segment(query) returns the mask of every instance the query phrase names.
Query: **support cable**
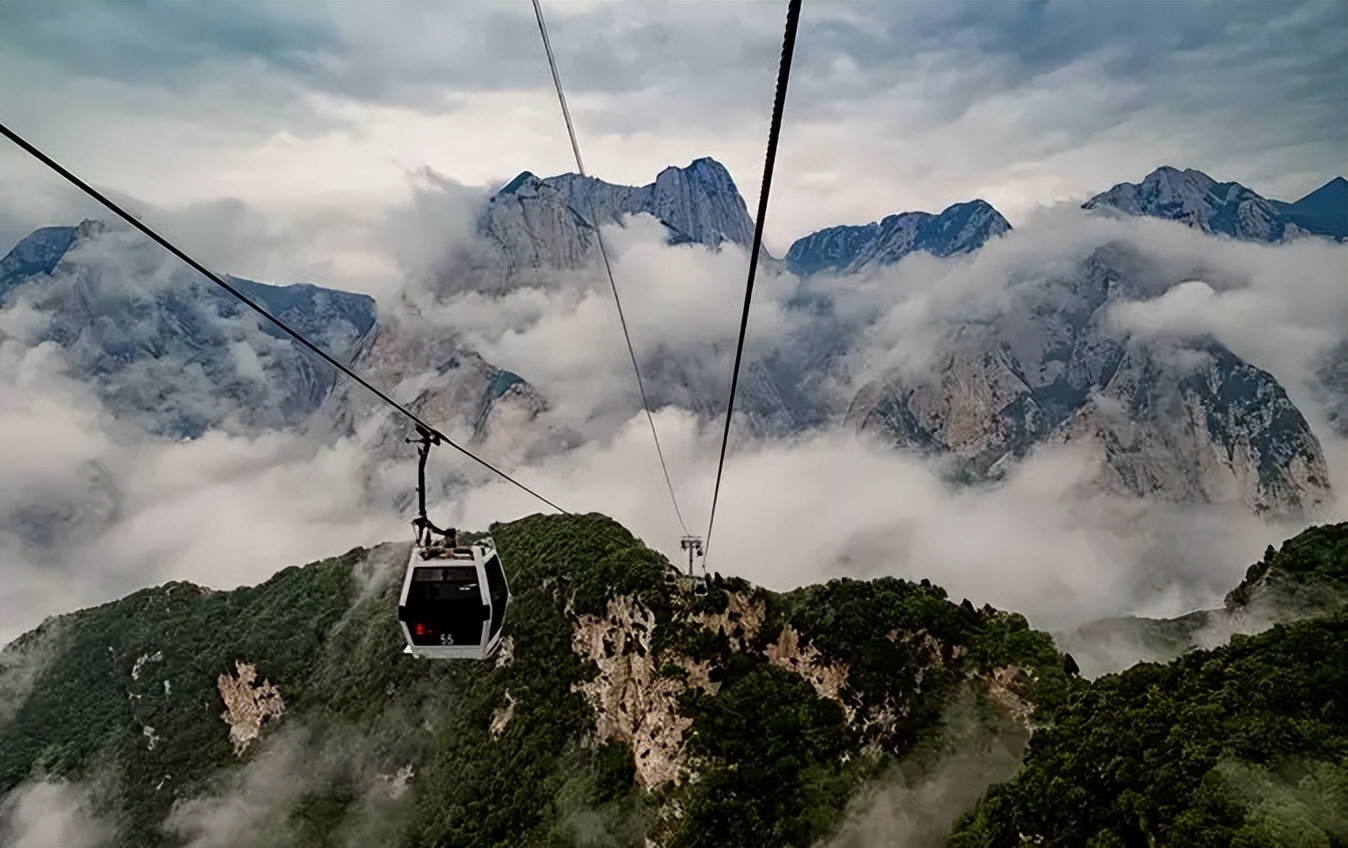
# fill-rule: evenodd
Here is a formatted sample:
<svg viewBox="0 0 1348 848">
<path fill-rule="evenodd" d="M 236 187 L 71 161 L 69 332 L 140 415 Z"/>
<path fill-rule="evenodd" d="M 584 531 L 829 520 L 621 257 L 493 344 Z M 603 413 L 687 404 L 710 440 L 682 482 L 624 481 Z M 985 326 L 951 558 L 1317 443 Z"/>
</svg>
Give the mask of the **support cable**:
<svg viewBox="0 0 1348 848">
<path fill-rule="evenodd" d="M 708 527 L 705 539 L 703 562 L 705 567 L 706 554 L 709 550 L 730 430 L 733 409 L 747 328 L 752 294 L 761 247 L 770 190 L 798 25 L 801 0 L 788 0 L 788 11 L 765 161 L 745 296 L 723 434 Z"/>
<path fill-rule="evenodd" d="M 650 428 L 665 481 L 676 516 L 685 536 L 690 535 L 681 513 L 655 425 L 652 412 L 634 349 L 609 258 L 600 229 L 600 224 L 591 204 L 591 217 L 594 223 L 596 238 L 608 280 L 614 296 L 623 333 L 635 373 L 643 405 Z M 533 5 L 570 141 L 578 171 L 582 177 L 587 176 L 583 163 L 570 112 L 567 103 L 539 0 L 533 0 Z"/>
<path fill-rule="evenodd" d="M 232 286 L 92 187 L 1 122 L 0 133 L 94 199 L 198 272 L 274 324 L 298 342 L 406 417 L 417 427 L 419 434 L 433 436 L 517 487 L 562 513 L 569 513 L 534 490 L 515 480 L 511 476 L 476 455 L 424 421 L 417 415 L 354 372 Z"/>
</svg>

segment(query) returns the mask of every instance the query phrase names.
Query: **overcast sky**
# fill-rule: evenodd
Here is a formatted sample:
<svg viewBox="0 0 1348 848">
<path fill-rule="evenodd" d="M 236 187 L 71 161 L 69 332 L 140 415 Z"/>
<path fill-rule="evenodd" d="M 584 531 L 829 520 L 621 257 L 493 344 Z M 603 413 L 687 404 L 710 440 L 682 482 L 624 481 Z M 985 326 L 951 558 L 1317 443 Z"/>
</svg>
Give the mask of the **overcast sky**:
<svg viewBox="0 0 1348 848">
<path fill-rule="evenodd" d="M 504 181 L 525 168 L 544 176 L 572 170 L 571 156 L 529 2 L 41 2 L 5 0 L 0 10 L 0 118 L 90 181 L 130 201 L 150 219 L 230 271 L 359 287 L 362 269 L 379 264 L 354 250 L 384 213 L 410 200 L 414 173 L 426 167 L 469 186 Z M 780 255 L 792 240 L 818 228 L 984 197 L 1016 223 L 1037 205 L 1077 198 L 1141 177 L 1160 164 L 1194 167 L 1277 198 L 1294 199 L 1348 169 L 1348 4 L 1331 0 L 1304 2 L 812 2 L 804 5 L 768 229 L 768 247 Z M 644 185 L 663 167 L 707 155 L 724 162 L 755 209 L 785 8 L 782 2 L 592 2 L 543 0 L 589 171 L 609 181 Z M 0 239 L 6 246 L 32 228 L 91 212 L 51 175 L 9 145 L 0 152 Z M 291 245 L 318 238 L 325 234 L 326 263 Z"/>
</svg>

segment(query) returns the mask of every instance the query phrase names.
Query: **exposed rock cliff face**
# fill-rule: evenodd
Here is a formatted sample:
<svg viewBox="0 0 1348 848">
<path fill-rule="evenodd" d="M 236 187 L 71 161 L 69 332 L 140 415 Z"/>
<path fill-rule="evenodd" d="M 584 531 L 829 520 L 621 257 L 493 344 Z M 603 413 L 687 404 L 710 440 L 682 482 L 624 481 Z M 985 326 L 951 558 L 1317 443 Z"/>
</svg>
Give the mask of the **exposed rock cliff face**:
<svg viewBox="0 0 1348 848">
<path fill-rule="evenodd" d="M 961 476 L 977 479 L 995 477 L 1039 444 L 1065 442 L 1091 446 L 1104 462 L 1103 484 L 1113 491 L 1185 501 L 1245 503 L 1257 512 L 1297 512 L 1325 501 L 1330 483 L 1321 447 L 1308 422 L 1271 375 L 1247 363 L 1212 338 L 1160 339 L 1122 333 L 1111 320 L 1112 305 L 1156 296 L 1169 286 L 1131 247 L 1111 246 L 1096 250 L 1074 273 L 1019 292 L 1010 309 L 988 324 L 958 327 L 923 376 L 897 375 L 862 386 L 848 411 L 846 420 L 857 429 L 883 432 L 899 446 L 957 458 Z"/>
<path fill-rule="evenodd" d="M 573 173 L 541 180 L 526 170 L 493 196 L 479 221 L 479 232 L 502 251 L 510 272 L 537 267 L 571 269 L 595 259 L 595 228 L 620 221 L 624 215 L 649 214 L 667 226 L 669 243 L 695 243 L 715 248 L 728 241 L 747 247 L 752 239 L 753 224 L 746 206 L 726 168 L 714 160 L 703 157 L 684 168 L 668 167 L 652 183 L 641 187 L 615 185 Z"/>
<path fill-rule="evenodd" d="M 764 650 L 770 663 L 799 675 L 812 685 L 819 697 L 836 701 L 847 710 L 849 706 L 842 704 L 841 695 L 847 682 L 848 666 L 844 663 L 834 664 L 824 660 L 819 651 L 809 644 L 801 646 L 798 633 L 789 624 L 784 626 L 779 638 Z"/>
<path fill-rule="evenodd" d="M 1208 233 L 1225 235 L 1246 241 L 1276 242 L 1307 235 L 1325 236 L 1342 242 L 1348 235 L 1348 181 L 1339 176 L 1292 204 L 1266 198 L 1238 183 L 1222 183 L 1197 170 L 1163 166 L 1150 174 L 1139 184 L 1121 183 L 1089 200 L 1083 207 L 1090 209 L 1111 207 L 1125 213 L 1177 221 Z"/>
<path fill-rule="evenodd" d="M 517 374 L 495 367 L 454 338 L 436 334 L 423 326 L 404 328 L 396 318 L 382 321 L 356 355 L 351 367 L 418 415 L 464 437 L 480 442 L 499 430 L 505 435 L 516 432 L 547 407 L 543 397 Z M 343 434 L 355 434 L 362 423 L 387 410 L 383 403 L 362 387 L 345 380 L 337 385 L 320 413 L 327 426 Z M 405 420 L 385 416 L 379 426 L 366 435 L 367 446 L 383 455 L 401 455 L 406 451 L 402 440 L 411 433 Z"/>
<path fill-rule="evenodd" d="M 610 599 L 606 616 L 580 616 L 573 637 L 573 650 L 581 657 L 594 663 L 599 671 L 594 679 L 577 685 L 595 711 L 597 737 L 602 741 L 617 740 L 633 752 L 636 781 L 649 792 L 668 784 L 681 785 L 691 774 L 685 751 L 686 736 L 693 720 L 681 714 L 678 695 L 692 687 L 715 694 L 719 687 L 709 680 L 710 662 L 696 661 L 670 650 L 656 655 L 651 644 L 656 622 L 654 613 L 632 598 Z"/>
<path fill-rule="evenodd" d="M 91 383 L 107 408 L 120 419 L 137 422 L 150 431 L 174 437 L 193 436 L 221 426 L 274 428 L 303 423 L 328 395 L 336 376 L 335 369 L 303 350 L 286 335 L 156 245 L 125 226 L 87 220 L 78 226 L 40 229 L 19 243 L 0 263 L 0 306 L 10 308 L 21 302 L 33 313 L 24 343 L 54 342 L 62 348 L 73 377 Z M 231 277 L 234 287 L 342 361 L 348 360 L 375 323 L 374 301 L 367 296 L 305 285 L 273 286 Z"/>
<path fill-rule="evenodd" d="M 984 200 L 952 205 L 937 215 L 923 212 L 907 212 L 886 217 L 882 221 L 861 226 L 839 226 L 818 231 L 793 242 L 786 256 L 787 267 L 795 274 L 807 275 L 826 271 L 843 274 L 856 273 L 869 268 L 893 264 L 910 253 L 924 251 L 937 256 L 947 256 L 975 251 L 989 240 L 1010 230 L 1010 223 Z"/>
<path fill-rule="evenodd" d="M 1242 502 L 1256 512 L 1299 512 L 1326 502 L 1330 490 L 1328 472 L 1317 437 L 1273 377 L 1245 363 L 1216 343 L 1186 349 L 1195 355 L 1192 364 L 1183 369 L 1160 365 L 1156 350 L 1136 343 L 1129 344 L 1112 377 L 1052 437 L 1063 442 L 1086 441 L 1104 446 L 1107 470 L 1101 482 L 1110 489 L 1136 495 L 1195 502 Z"/>
<path fill-rule="evenodd" d="M 284 703 L 279 690 L 275 685 L 265 680 L 255 683 L 257 676 L 256 667 L 252 664 L 236 660 L 237 677 L 227 673 L 219 675 L 217 685 L 220 696 L 226 708 L 221 717 L 229 726 L 229 736 L 236 756 L 242 756 L 252 742 L 260 737 L 262 726 L 269 721 L 278 719 L 284 714 Z"/>
</svg>

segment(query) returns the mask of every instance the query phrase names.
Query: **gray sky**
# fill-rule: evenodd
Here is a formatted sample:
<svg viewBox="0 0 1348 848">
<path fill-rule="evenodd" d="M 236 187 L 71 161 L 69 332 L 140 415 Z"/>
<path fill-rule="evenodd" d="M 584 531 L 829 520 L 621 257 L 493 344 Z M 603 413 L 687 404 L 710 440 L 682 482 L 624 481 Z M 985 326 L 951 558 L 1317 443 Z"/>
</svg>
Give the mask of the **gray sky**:
<svg viewBox="0 0 1348 848">
<path fill-rule="evenodd" d="M 545 176 L 573 169 L 530 3 L 524 2 L 43 2 L 4 0 L 0 10 L 0 117 L 88 180 L 132 201 L 147 217 L 230 271 L 356 287 L 388 266 L 376 255 L 391 212 L 410 203 L 415 174 L 425 167 L 469 186 L 504 180 L 525 168 Z M 1333 2 L 839 2 L 805 3 L 768 227 L 768 247 L 780 255 L 792 240 L 818 228 L 984 197 L 1018 225 L 1033 208 L 1139 179 L 1159 164 L 1194 167 L 1277 198 L 1294 199 L 1348 168 L 1348 4 Z M 606 180 L 643 185 L 662 168 L 709 154 L 725 163 L 755 208 L 785 7 L 781 2 L 544 1 L 588 169 Z M 32 228 L 90 212 L 53 176 L 11 147 L 0 151 L 0 239 L 8 244 Z"/>
</svg>

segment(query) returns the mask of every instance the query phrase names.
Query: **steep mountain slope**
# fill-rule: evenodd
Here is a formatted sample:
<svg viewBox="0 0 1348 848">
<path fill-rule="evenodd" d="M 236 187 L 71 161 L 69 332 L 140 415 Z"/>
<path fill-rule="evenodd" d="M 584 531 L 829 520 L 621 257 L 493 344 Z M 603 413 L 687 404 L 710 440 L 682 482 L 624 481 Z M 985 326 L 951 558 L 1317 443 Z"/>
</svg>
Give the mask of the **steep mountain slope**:
<svg viewBox="0 0 1348 848">
<path fill-rule="evenodd" d="M 729 172 L 712 158 L 701 158 L 684 168 L 669 167 L 660 172 L 653 183 L 640 187 L 617 185 L 572 173 L 541 179 L 526 170 L 492 196 L 479 220 L 478 231 L 503 253 L 508 274 L 527 268 L 571 269 L 594 260 L 596 226 L 620 222 L 624 215 L 649 214 L 666 226 L 671 244 L 694 243 L 716 248 L 726 241 L 747 247 L 752 240 L 753 222 Z"/>
<path fill-rule="evenodd" d="M 1138 495 L 1200 502 L 1241 501 L 1257 512 L 1295 512 L 1324 501 L 1330 488 L 1321 446 L 1308 423 L 1271 375 L 1241 360 L 1216 340 L 1204 337 L 1173 340 L 1146 339 L 1119 332 L 1110 320 L 1113 305 L 1157 296 L 1182 278 L 1177 270 L 1154 263 L 1133 245 L 1115 244 L 1099 248 L 1067 272 L 1017 285 L 1009 307 L 990 321 L 956 327 L 926 374 L 896 373 L 861 386 L 846 416 L 851 427 L 880 432 L 899 446 L 955 458 L 959 476 L 970 479 L 995 477 L 1038 445 L 1052 442 L 1089 444 L 1103 458 L 1102 484 L 1108 489 Z"/>
<path fill-rule="evenodd" d="M 377 325 L 353 358 L 352 368 L 374 384 L 392 392 L 411 411 L 461 437 L 480 442 L 496 431 L 508 437 L 533 421 L 547 407 L 546 400 L 518 374 L 494 366 L 454 336 L 429 332 L 423 326 L 404 327 L 402 318 L 390 316 Z M 402 416 L 387 416 L 387 407 L 364 388 L 350 381 L 339 382 L 320 410 L 316 425 L 348 436 L 358 432 L 361 423 L 376 415 L 385 415 L 381 423 L 366 440 L 367 448 L 392 456 L 406 451 L 402 439 L 416 435 Z"/>
<path fill-rule="evenodd" d="M 45 227 L 21 241 L 0 262 L 0 309 L 22 308 L 28 346 L 50 341 L 62 347 L 71 375 L 94 386 L 106 409 L 121 421 L 134 422 L 153 433 L 176 438 L 195 437 L 216 428 L 274 429 L 316 426 L 321 431 L 354 434 L 357 424 L 380 407 L 363 389 L 336 379 L 338 372 L 280 330 L 129 228 L 88 220 L 77 227 Z M 392 388 L 434 375 L 409 404 L 447 426 L 461 426 L 474 437 L 482 438 L 501 404 L 528 420 L 543 407 L 543 402 L 519 376 L 495 367 L 454 340 L 405 331 L 395 316 L 378 317 L 371 297 L 304 284 L 277 286 L 226 276 L 237 289 L 329 353 Z M 402 361 L 424 365 L 426 371 L 408 373 L 393 367 Z M 402 438 L 403 429 L 386 427 L 385 438 Z"/>
<path fill-rule="evenodd" d="M 1221 234 L 1248 241 L 1277 242 L 1309 233 L 1343 240 L 1348 234 L 1348 183 L 1340 176 L 1295 203 L 1267 199 L 1237 182 L 1222 183 L 1197 170 L 1163 166 L 1149 174 L 1140 184 L 1121 183 L 1087 201 L 1085 209 L 1111 207 L 1126 213 L 1177 221 L 1211 234 Z"/>
<path fill-rule="evenodd" d="M 786 262 L 790 272 L 803 276 L 827 271 L 842 274 L 857 273 L 869 267 L 891 265 L 910 253 L 924 251 L 937 256 L 947 256 L 975 251 L 989 240 L 1010 230 L 1011 226 L 1001 214 L 980 198 L 971 202 L 955 204 L 935 215 L 923 212 L 907 212 L 889 216 L 879 222 L 860 226 L 837 226 L 818 231 L 795 241 L 787 251 Z"/>
<path fill-rule="evenodd" d="M 1165 262 L 1150 256 L 1145 243 L 1103 244 L 1086 256 L 1045 256 L 1042 265 L 1010 271 L 1012 302 L 995 320 L 964 322 L 931 350 L 935 363 L 922 374 L 869 372 L 868 322 L 912 293 L 886 292 L 887 307 L 849 302 L 849 275 L 861 285 L 914 251 L 973 264 L 969 254 L 1010 227 L 990 205 L 974 200 L 936 214 L 904 213 L 867 226 L 828 228 L 794 243 L 784 265 L 805 276 L 774 278 L 795 291 L 780 301 L 776 336 L 750 338 L 736 401 L 740 427 L 759 436 L 780 437 L 837 425 L 883 433 L 896 445 L 952 461 L 957 479 L 976 481 L 996 476 L 1043 444 L 1088 444 L 1106 464 L 1101 483 L 1114 491 L 1186 501 L 1239 501 L 1258 511 L 1297 512 L 1324 500 L 1328 483 L 1318 438 L 1272 375 L 1208 337 L 1161 341 L 1123 333 L 1109 321 L 1115 305 L 1157 298 L 1204 266 L 1196 257 Z M 406 431 L 391 420 L 367 429 L 379 405 L 361 389 L 333 380 L 331 370 L 137 239 L 93 224 L 36 231 L 0 262 L 0 304 L 27 303 L 43 321 L 24 342 L 52 339 L 65 348 L 77 376 L 93 381 L 112 412 L 167 435 L 194 435 L 212 427 L 295 427 L 315 421 L 321 431 L 368 436 L 375 446 L 401 451 Z M 594 240 L 595 226 L 640 213 L 660 219 L 669 242 L 713 249 L 749 241 L 752 220 L 726 168 L 704 157 L 683 168 L 667 168 L 646 186 L 620 186 L 570 173 L 542 180 L 525 171 L 481 208 L 476 242 L 448 257 L 432 287 L 443 306 L 465 291 L 494 296 L 523 287 L 603 286 Z M 510 462 L 573 445 L 589 423 L 537 421 L 553 402 L 528 379 L 486 360 L 455 331 L 421 321 L 412 309 L 375 315 L 370 299 L 311 287 L 278 288 L 240 281 L 239 285 L 406 402 L 464 438 L 497 439 Z M 1198 172 L 1160 169 L 1137 186 L 1119 185 L 1088 203 L 1183 220 L 1206 230 L 1259 240 L 1285 237 L 1284 211 L 1236 184 L 1218 184 Z M 726 410 L 728 347 L 715 343 L 699 349 L 656 348 L 640 356 L 651 404 L 689 409 L 705 420 Z M 1330 398 L 1332 426 L 1345 426 L 1344 355 L 1326 359 L 1315 391 Z M 631 386 L 606 398 L 597 418 L 620 422 L 641 409 Z M 1297 202 L 1306 216 L 1330 208 L 1337 182 Z"/>
<path fill-rule="evenodd" d="M 1280 210 L 1288 220 L 1304 230 L 1319 235 L 1329 236 L 1341 241 L 1348 239 L 1348 181 L 1343 177 L 1337 177 L 1300 199 L 1290 204 L 1279 201 L 1273 201 L 1274 206 Z"/>
<path fill-rule="evenodd" d="M 221 592 L 176 582 L 50 621 L 0 650 L 0 842 L 24 839 L 22 806 L 37 788 L 73 787 L 64 797 L 85 795 L 115 845 L 357 846 L 362 845 L 818 845 L 876 797 L 898 772 L 917 783 L 960 752 L 993 764 L 992 750 L 1028 751 L 1019 774 L 1005 761 L 981 803 L 958 824 L 950 846 L 1342 844 L 1348 832 L 1340 800 L 1348 789 L 1348 663 L 1348 615 L 1338 610 L 1159 666 L 1150 663 L 1088 683 L 1063 672 L 1074 665 L 1019 616 L 952 602 L 926 582 L 837 580 L 779 595 L 715 576 L 705 597 L 665 584 L 669 563 L 605 517 L 535 516 L 492 528 L 515 592 L 502 654 L 490 663 L 429 662 L 404 656 L 393 613 L 408 546 L 395 543 L 280 572 L 262 585 Z M 1348 524 L 1309 529 L 1251 568 L 1234 604 L 1278 594 L 1300 600 L 1343 583 Z M 1329 609 L 1297 602 L 1303 614 Z"/>
<path fill-rule="evenodd" d="M 1321 399 L 1327 408 L 1328 423 L 1339 435 L 1348 436 L 1348 339 L 1343 339 L 1325 352 L 1318 364 L 1312 389 Z"/>
<path fill-rule="evenodd" d="M 1235 636 L 1227 647 L 1192 653 L 1168 665 L 1146 664 L 1097 680 L 1058 714 L 1054 727 L 1035 732 L 1022 771 L 1009 783 L 993 787 L 948 843 L 951 848 L 1016 848 L 1023 845 L 1062 846 L 1335 846 L 1348 844 L 1348 819 L 1343 802 L 1348 793 L 1348 646 L 1348 613 L 1278 626 L 1257 637 Z"/>
<path fill-rule="evenodd" d="M 219 593 L 182 583 L 141 591 L 121 601 L 49 621 L 0 653 L 0 791 L 36 780 L 75 780 L 91 786 L 121 845 L 242 844 L 253 845 L 677 845 L 806 846 L 834 831 L 859 787 L 901 757 L 921 767 L 949 744 L 1023 744 L 1029 720 L 1048 721 L 1070 685 L 1047 635 L 1031 630 L 1020 616 L 950 603 L 940 589 L 887 578 L 870 582 L 840 580 L 780 595 L 718 577 L 705 597 L 664 585 L 669 564 L 607 518 L 591 516 L 535 516 L 492 528 L 516 597 L 506 619 L 507 645 L 494 664 L 431 662 L 405 657 L 393 613 L 407 546 L 395 544 L 281 572 L 260 586 Z M 965 737 L 946 738 L 942 718 L 955 708 L 974 717 Z"/>
<path fill-rule="evenodd" d="M 623 186 L 572 173 L 541 179 L 526 170 L 491 196 L 477 217 L 477 243 L 451 250 L 432 285 L 442 302 L 468 291 L 495 295 L 525 287 L 551 288 L 578 279 L 565 273 L 585 269 L 597 279 L 602 277 L 596 234 L 598 225 L 620 224 L 627 215 L 648 214 L 664 224 L 667 244 L 697 244 L 713 250 L 727 243 L 748 247 L 754 224 L 728 170 L 712 158 L 700 158 L 683 168 L 667 167 L 645 186 Z M 363 372 L 378 373 L 384 385 L 403 386 L 415 408 L 435 409 L 465 420 L 474 438 L 483 439 L 511 428 L 532 422 L 549 401 L 521 376 L 497 368 L 441 329 L 418 326 L 416 321 L 389 318 L 358 355 L 355 364 Z M 790 431 L 819 420 L 815 407 L 800 399 L 792 383 L 801 374 L 755 360 L 745 363 L 749 378 L 741 401 L 751 417 L 774 431 Z M 724 388 L 705 385 L 689 375 L 698 369 L 679 357 L 660 350 L 641 364 L 654 407 L 675 405 L 711 418 L 725 409 Z M 349 432 L 376 408 L 363 393 L 342 385 L 329 401 L 323 415 L 340 431 Z M 376 442 L 391 444 L 403 438 L 402 430 L 386 426 L 377 431 Z M 571 443 L 574 435 L 561 432 L 547 442 Z M 641 409 L 635 391 L 629 397 L 631 414 Z"/>
<path fill-rule="evenodd" d="M 25 323 L 28 343 L 54 342 L 64 350 L 72 375 L 94 385 L 107 408 L 120 419 L 136 421 L 150 431 L 173 437 L 194 436 L 225 425 L 269 428 L 295 426 L 316 410 L 333 386 L 336 370 L 301 348 L 286 335 L 130 229 L 89 220 L 76 227 L 51 227 L 36 231 L 13 248 L 0 263 L 0 306 L 9 309 L 20 303 L 33 314 Z M 375 322 L 374 300 L 367 296 L 302 285 L 279 287 L 233 278 L 236 288 L 341 360 L 349 360 Z"/>
<path fill-rule="evenodd" d="M 1243 581 L 1226 595 L 1223 608 L 1198 610 L 1174 619 L 1123 617 L 1092 622 L 1068 633 L 1054 634 L 1055 642 L 1077 660 L 1084 675 L 1093 676 L 1100 672 L 1118 670 L 1139 659 L 1164 663 L 1195 649 L 1216 647 L 1226 643 L 1233 634 L 1254 634 L 1277 624 L 1328 614 L 1348 605 L 1348 523 L 1311 527 L 1276 549 L 1269 545 L 1262 559 L 1249 567 Z"/>
</svg>

